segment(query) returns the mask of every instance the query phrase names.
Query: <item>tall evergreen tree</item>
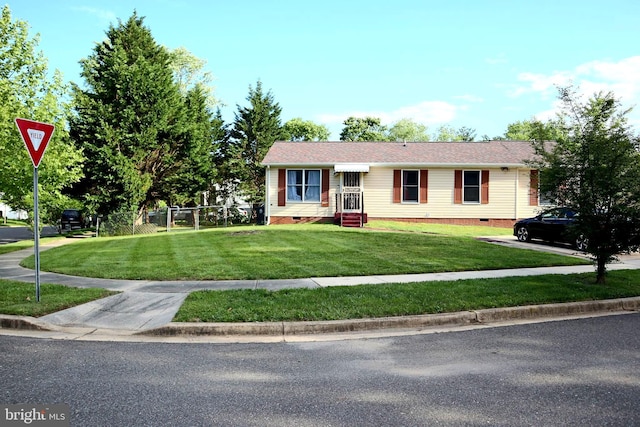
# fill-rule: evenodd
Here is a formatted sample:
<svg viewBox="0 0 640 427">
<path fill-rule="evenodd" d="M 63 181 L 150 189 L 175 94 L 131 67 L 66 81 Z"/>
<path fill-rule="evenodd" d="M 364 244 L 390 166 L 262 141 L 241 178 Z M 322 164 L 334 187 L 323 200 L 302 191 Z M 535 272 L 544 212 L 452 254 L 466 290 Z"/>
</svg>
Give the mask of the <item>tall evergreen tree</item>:
<svg viewBox="0 0 640 427">
<path fill-rule="evenodd" d="M 249 93 L 246 99 L 251 106 L 245 107 L 238 106 L 233 126 L 230 133 L 233 145 L 232 149 L 236 162 L 235 173 L 240 182 L 240 190 L 249 202 L 256 206 L 265 201 L 265 169 L 261 163 L 268 150 L 275 141 L 282 138 L 282 129 L 280 116 L 281 108 L 270 91 L 263 93 L 262 83 L 258 80 L 255 89 L 249 86 Z"/>
<path fill-rule="evenodd" d="M 156 43 L 149 29 L 143 25 L 143 18 L 134 13 L 126 22 L 119 21 L 117 26 L 110 25 L 104 41 L 96 45 L 92 54 L 82 61 L 82 76 L 86 82 L 86 91 L 74 84 L 76 114 L 70 124 L 71 135 L 78 146 L 86 152 L 85 178 L 76 189 L 98 213 L 107 213 L 119 210 L 139 209 L 153 204 L 160 196 L 169 192 L 165 186 L 180 169 L 190 149 L 184 101 L 173 78 L 169 54 L 166 49 Z"/>
<path fill-rule="evenodd" d="M 185 142 L 186 146 L 184 155 L 175 174 L 170 176 L 167 182 L 159 186 L 158 193 L 165 200 L 171 204 L 194 206 L 200 204 L 201 194 L 208 190 L 215 177 L 214 155 L 216 151 L 215 132 L 215 119 L 211 115 L 207 107 L 209 97 L 200 85 L 196 86 L 188 91 L 185 98 L 187 124 L 186 125 L 187 137 Z"/>
</svg>

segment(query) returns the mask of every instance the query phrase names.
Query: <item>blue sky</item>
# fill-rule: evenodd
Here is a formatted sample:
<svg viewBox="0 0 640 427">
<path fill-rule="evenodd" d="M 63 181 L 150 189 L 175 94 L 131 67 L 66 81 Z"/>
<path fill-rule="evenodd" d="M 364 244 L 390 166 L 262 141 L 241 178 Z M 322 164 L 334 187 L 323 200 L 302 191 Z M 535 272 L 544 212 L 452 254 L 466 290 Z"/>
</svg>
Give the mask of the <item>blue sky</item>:
<svg viewBox="0 0 640 427">
<path fill-rule="evenodd" d="M 63 71 L 66 80 L 82 83 L 78 61 L 90 55 L 96 42 L 102 41 L 110 24 L 128 20 L 135 8 L 158 43 L 171 48 L 183 47 L 207 62 L 207 70 L 214 74 L 215 95 L 224 102 L 223 117 L 232 122 L 238 104 L 245 106 L 248 89 L 260 79 L 282 108 L 283 122 L 296 116 L 327 125 L 337 141 L 344 120 L 350 116 L 375 116 L 388 125 L 404 117 L 427 125 L 432 133 L 441 125 L 474 127 L 477 137 L 503 135 L 508 124 L 520 120 L 552 117 L 557 105 L 555 85 L 577 84 L 585 95 L 611 89 L 627 108 L 638 105 L 640 98 L 640 0 L 330 0 L 316 1 L 294 0 L 21 0 L 8 2 L 13 18 L 28 21 L 32 35 L 40 33 L 40 46 L 52 69 Z M 640 105 L 630 117 L 637 130 L 640 126 Z"/>
</svg>

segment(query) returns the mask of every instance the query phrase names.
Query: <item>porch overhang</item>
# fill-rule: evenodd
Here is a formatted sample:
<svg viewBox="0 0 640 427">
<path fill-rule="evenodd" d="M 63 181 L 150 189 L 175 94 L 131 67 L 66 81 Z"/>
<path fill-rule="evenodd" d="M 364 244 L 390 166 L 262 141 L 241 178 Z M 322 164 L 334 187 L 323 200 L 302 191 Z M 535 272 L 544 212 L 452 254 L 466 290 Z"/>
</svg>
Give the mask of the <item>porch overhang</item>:
<svg viewBox="0 0 640 427">
<path fill-rule="evenodd" d="M 348 172 L 369 172 L 369 164 L 363 163 L 343 163 L 339 164 L 335 164 L 334 169 L 335 173 Z"/>
</svg>

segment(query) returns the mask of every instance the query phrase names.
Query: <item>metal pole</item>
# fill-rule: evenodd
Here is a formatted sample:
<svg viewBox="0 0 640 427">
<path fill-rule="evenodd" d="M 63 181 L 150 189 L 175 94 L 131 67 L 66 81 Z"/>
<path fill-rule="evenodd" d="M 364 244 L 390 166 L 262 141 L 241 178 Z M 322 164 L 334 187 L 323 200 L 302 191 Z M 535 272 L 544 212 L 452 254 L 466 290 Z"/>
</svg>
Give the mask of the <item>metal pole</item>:
<svg viewBox="0 0 640 427">
<path fill-rule="evenodd" d="M 34 232 L 34 245 L 35 267 L 36 302 L 40 302 L 40 271 L 39 236 L 39 223 L 38 200 L 38 168 L 34 166 L 34 174 L 33 172 L 34 179 L 33 183 L 34 187 Z"/>
</svg>

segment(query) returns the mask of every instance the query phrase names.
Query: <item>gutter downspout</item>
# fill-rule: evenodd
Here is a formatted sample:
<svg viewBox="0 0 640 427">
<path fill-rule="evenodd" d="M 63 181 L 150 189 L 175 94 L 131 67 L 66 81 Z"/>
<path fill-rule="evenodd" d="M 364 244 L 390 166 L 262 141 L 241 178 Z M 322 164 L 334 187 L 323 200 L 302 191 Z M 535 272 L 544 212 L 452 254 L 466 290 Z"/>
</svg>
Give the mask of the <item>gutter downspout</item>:
<svg viewBox="0 0 640 427">
<path fill-rule="evenodd" d="M 516 174 L 515 181 L 515 199 L 514 212 L 514 216 L 513 218 L 517 220 L 519 218 L 518 214 L 519 198 L 519 173 L 520 169 L 516 167 L 515 174 Z"/>
<path fill-rule="evenodd" d="M 265 171 L 266 176 L 265 177 L 266 188 L 265 191 L 265 200 L 264 209 L 265 221 L 265 225 L 269 225 L 270 221 L 270 167 L 271 166 L 267 165 Z"/>
</svg>

